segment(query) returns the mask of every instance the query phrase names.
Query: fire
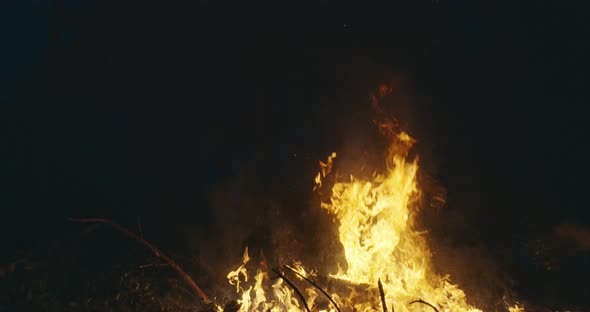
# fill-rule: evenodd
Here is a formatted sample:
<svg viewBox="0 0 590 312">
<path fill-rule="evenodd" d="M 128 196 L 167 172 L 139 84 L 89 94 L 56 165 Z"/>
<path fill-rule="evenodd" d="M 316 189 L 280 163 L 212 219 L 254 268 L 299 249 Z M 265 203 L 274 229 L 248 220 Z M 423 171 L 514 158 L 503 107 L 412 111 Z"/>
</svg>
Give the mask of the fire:
<svg viewBox="0 0 590 312">
<path fill-rule="evenodd" d="M 338 227 L 339 239 L 344 251 L 345 258 L 339 271 L 329 277 L 334 281 L 343 283 L 350 291 L 345 295 L 336 291 L 330 292 L 331 303 L 320 308 L 316 304 L 317 298 L 323 295 L 318 292 L 318 287 L 310 287 L 298 292 L 285 280 L 278 278 L 269 286 L 271 276 L 282 275 L 278 270 L 273 273 L 257 269 L 253 283 L 248 281 L 247 265 L 250 259 L 246 248 L 240 267 L 226 275 L 229 282 L 241 296 L 239 312 L 256 311 L 303 311 L 307 310 L 336 312 L 339 306 L 341 311 L 367 311 L 382 310 L 402 312 L 415 311 L 434 311 L 471 312 L 482 311 L 467 302 L 465 293 L 446 276 L 438 274 L 433 270 L 431 255 L 424 232 L 417 230 L 416 219 L 419 208 L 420 189 L 417 182 L 418 158 L 407 156 L 415 141 L 408 133 L 398 130 L 396 124 L 377 123 L 392 140 L 387 156 L 385 172 L 375 174 L 369 179 L 363 179 L 352 176 L 346 181 L 337 182 L 333 186 L 330 200 L 320 205 L 329 213 Z M 337 153 L 332 153 L 325 162 L 320 162 L 321 171 L 316 177 L 314 191 L 322 187 L 322 181 L 331 171 Z M 313 280 L 314 273 L 307 270 L 299 263 L 284 267 L 300 279 Z M 520 306 L 506 306 L 509 311 L 525 311 Z M 386 309 L 382 304 L 384 298 Z"/>
<path fill-rule="evenodd" d="M 418 159 L 408 159 L 408 152 L 414 141 L 407 133 L 401 132 L 394 138 L 387 161 L 388 167 L 385 173 L 376 175 L 369 181 L 351 177 L 350 181 L 336 183 L 333 187 L 330 203 L 323 203 L 322 207 L 334 216 L 339 228 L 339 239 L 344 248 L 347 267 L 332 277 L 353 283 L 376 286 L 380 280 L 383 286 L 387 306 L 393 306 L 395 311 L 410 311 L 408 303 L 421 298 L 436 305 L 440 311 L 481 311 L 466 302 L 465 293 L 449 281 L 448 277 L 438 275 L 432 270 L 430 253 L 423 233 L 416 230 L 415 220 L 420 192 L 416 180 L 418 169 Z M 372 309 L 371 302 L 358 302 L 358 298 L 350 298 L 348 302 L 360 311 L 368 311 Z M 412 306 L 413 311 L 420 308 Z"/>
<path fill-rule="evenodd" d="M 517 304 L 513 305 L 508 307 L 509 312 L 525 312 L 525 309 L 521 306 L 520 306 Z"/>
<path fill-rule="evenodd" d="M 239 308 L 238 312 L 258 311 L 269 312 L 267 311 L 277 312 L 282 311 L 297 312 L 302 311 L 292 289 L 287 286 L 285 286 L 282 279 L 278 279 L 271 285 L 272 293 L 272 299 L 267 299 L 267 293 L 264 287 L 263 283 L 268 274 L 259 268 L 256 273 L 254 286 L 250 286 L 246 287 L 240 286 L 240 275 L 243 279 L 242 285 L 248 283 L 248 271 L 246 267 L 250 260 L 248 252 L 248 248 L 246 248 L 243 255 L 242 264 L 236 270 L 228 272 L 227 277 L 230 284 L 236 286 L 236 291 L 241 294 L 241 299 L 238 300 Z M 317 294 L 313 294 L 317 297 Z"/>
<path fill-rule="evenodd" d="M 322 179 L 329 175 L 331 171 L 333 165 L 333 161 L 336 157 L 336 153 L 334 151 L 328 158 L 326 162 L 327 163 L 325 163 L 321 161 L 319 163 L 321 168 L 321 172 L 318 172 L 315 179 L 315 185 L 313 189 L 314 191 L 319 189 L 322 185 Z"/>
</svg>

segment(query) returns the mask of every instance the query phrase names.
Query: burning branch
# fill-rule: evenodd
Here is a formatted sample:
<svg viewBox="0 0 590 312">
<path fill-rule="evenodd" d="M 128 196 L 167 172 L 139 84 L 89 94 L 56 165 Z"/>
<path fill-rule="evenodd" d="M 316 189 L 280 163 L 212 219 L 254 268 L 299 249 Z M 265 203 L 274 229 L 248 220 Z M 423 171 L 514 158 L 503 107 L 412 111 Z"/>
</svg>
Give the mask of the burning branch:
<svg viewBox="0 0 590 312">
<path fill-rule="evenodd" d="M 436 311 L 436 312 L 440 312 L 435 306 L 421 299 L 417 299 L 419 300 L 415 300 L 409 303 L 409 305 L 416 303 L 420 303 L 426 305 L 430 307 Z"/>
<path fill-rule="evenodd" d="M 140 243 L 149 249 L 159 258 L 165 262 L 180 275 L 195 293 L 207 304 L 211 304 L 213 302 L 195 282 L 188 273 L 185 272 L 174 260 L 170 258 L 153 245 L 133 232 L 109 219 L 99 218 L 69 218 L 69 221 L 79 223 L 102 223 L 110 226 L 134 240 Z"/>
<path fill-rule="evenodd" d="M 306 302 L 305 298 L 298 288 L 285 276 L 278 270 L 275 268 L 273 268 L 272 271 L 276 274 L 290 286 L 295 292 L 303 303 L 304 306 L 307 312 L 311 312 L 309 307 Z"/>
<path fill-rule="evenodd" d="M 380 279 L 378 279 L 378 287 L 380 295 L 382 306 L 383 312 L 388 312 L 387 309 L 386 303 L 385 296 L 382 284 Z"/>
<path fill-rule="evenodd" d="M 298 272 L 294 269 L 286 265 L 282 266 L 286 268 L 293 272 L 305 280 L 324 294 L 330 301 L 338 312 L 342 312 L 337 304 L 329 294 L 320 287 L 313 281 L 308 278 L 304 275 Z"/>
</svg>

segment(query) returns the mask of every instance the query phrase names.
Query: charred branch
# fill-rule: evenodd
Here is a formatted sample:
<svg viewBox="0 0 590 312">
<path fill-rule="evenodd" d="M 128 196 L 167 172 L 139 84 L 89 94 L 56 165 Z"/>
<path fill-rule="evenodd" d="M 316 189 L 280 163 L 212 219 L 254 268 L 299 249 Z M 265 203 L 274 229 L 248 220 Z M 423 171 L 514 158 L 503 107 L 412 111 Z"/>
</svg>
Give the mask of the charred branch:
<svg viewBox="0 0 590 312">
<path fill-rule="evenodd" d="M 307 312 L 311 312 L 309 306 L 308 306 L 305 298 L 298 288 L 285 276 L 278 270 L 275 267 L 271 270 L 276 274 L 290 286 L 295 292 L 298 296 L 302 302 Z"/>
<path fill-rule="evenodd" d="M 69 221 L 79 223 L 98 223 L 107 224 L 128 237 L 138 242 L 146 247 L 159 258 L 168 264 L 172 269 L 178 273 L 195 293 L 201 298 L 204 303 L 209 304 L 213 303 L 209 296 L 198 286 L 191 276 L 182 269 L 176 262 L 161 251 L 156 247 L 141 237 L 122 226 L 109 219 L 99 218 L 70 218 Z"/>
<path fill-rule="evenodd" d="M 381 300 L 381 301 L 383 312 L 388 312 L 386 303 L 385 296 L 382 284 L 379 278 L 378 283 L 378 287 Z"/>
<path fill-rule="evenodd" d="M 421 299 L 417 299 L 419 300 L 415 300 L 409 303 L 409 305 L 416 303 L 420 303 L 426 305 L 430 307 L 436 312 L 440 312 L 435 306 Z"/>
<path fill-rule="evenodd" d="M 294 269 L 286 265 L 283 265 L 283 266 L 302 278 L 321 292 L 328 298 L 338 312 L 342 312 L 341 311 L 338 305 L 329 294 L 312 280 L 302 274 L 298 272 Z"/>
</svg>

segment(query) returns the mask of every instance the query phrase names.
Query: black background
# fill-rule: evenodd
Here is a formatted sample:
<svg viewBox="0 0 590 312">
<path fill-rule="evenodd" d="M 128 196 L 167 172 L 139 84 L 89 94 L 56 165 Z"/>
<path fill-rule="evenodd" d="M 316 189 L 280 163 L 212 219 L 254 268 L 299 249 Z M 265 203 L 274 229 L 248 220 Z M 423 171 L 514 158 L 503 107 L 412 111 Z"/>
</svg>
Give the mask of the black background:
<svg viewBox="0 0 590 312">
<path fill-rule="evenodd" d="M 556 273 L 535 268 L 532 244 L 551 235 L 554 227 L 562 222 L 590 227 L 587 196 L 588 158 L 587 74 L 590 54 L 588 8 L 571 1 L 398 1 L 376 2 L 318 1 L 65 1 L 5 4 L 2 99 L 4 116 L 2 176 L 2 256 L 72 234 L 78 230 L 65 220 L 71 216 L 107 216 L 132 227 L 140 217 L 145 233 L 167 249 L 199 249 L 198 242 L 217 239 L 229 223 L 247 229 L 248 201 L 258 202 L 267 197 L 294 211 L 309 204 L 309 191 L 317 162 L 331 152 L 356 148 L 372 127 L 369 95 L 380 83 L 399 81 L 401 96 L 390 103 L 405 128 L 418 138 L 427 168 L 448 190 L 448 203 L 439 217 L 453 228 L 450 239 L 458 244 L 481 243 L 516 281 L 520 292 L 536 299 L 557 292 L 563 302 L 581 302 L 588 293 L 588 251 L 572 252 Z"/>
</svg>

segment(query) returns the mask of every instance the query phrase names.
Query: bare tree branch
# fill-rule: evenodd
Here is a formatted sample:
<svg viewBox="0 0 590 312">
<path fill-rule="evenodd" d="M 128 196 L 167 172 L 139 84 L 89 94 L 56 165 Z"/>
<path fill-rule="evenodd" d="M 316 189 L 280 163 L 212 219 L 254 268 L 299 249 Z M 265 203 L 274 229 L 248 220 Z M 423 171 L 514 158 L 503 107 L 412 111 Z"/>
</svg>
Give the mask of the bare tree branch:
<svg viewBox="0 0 590 312">
<path fill-rule="evenodd" d="M 330 295 L 320 287 L 313 281 L 289 266 L 285 265 L 283 265 L 283 266 L 296 274 L 305 280 L 313 286 L 322 292 L 331 302 L 334 306 L 337 311 L 341 312 L 340 308 Z"/>
<path fill-rule="evenodd" d="M 385 296 L 382 284 L 379 278 L 378 280 L 378 287 L 380 295 L 383 312 L 388 312 L 386 303 Z"/>
<path fill-rule="evenodd" d="M 166 255 L 153 245 L 133 232 L 109 219 L 101 218 L 69 218 L 69 221 L 79 223 L 102 223 L 110 226 L 148 248 L 159 258 L 165 262 L 182 277 L 194 292 L 207 304 L 211 304 L 213 302 L 210 298 L 195 282 L 190 275 L 183 270 L 175 261 Z"/>
<path fill-rule="evenodd" d="M 409 303 L 409 305 L 416 303 L 420 303 L 428 306 L 432 308 L 434 311 L 439 312 L 440 312 L 435 306 L 421 299 L 417 299 L 419 300 L 415 300 Z"/>
<path fill-rule="evenodd" d="M 276 274 L 290 286 L 295 292 L 303 303 L 304 306 L 307 312 L 311 312 L 309 307 L 306 302 L 305 298 L 298 288 L 285 276 L 277 269 L 273 267 L 272 271 Z"/>
</svg>

